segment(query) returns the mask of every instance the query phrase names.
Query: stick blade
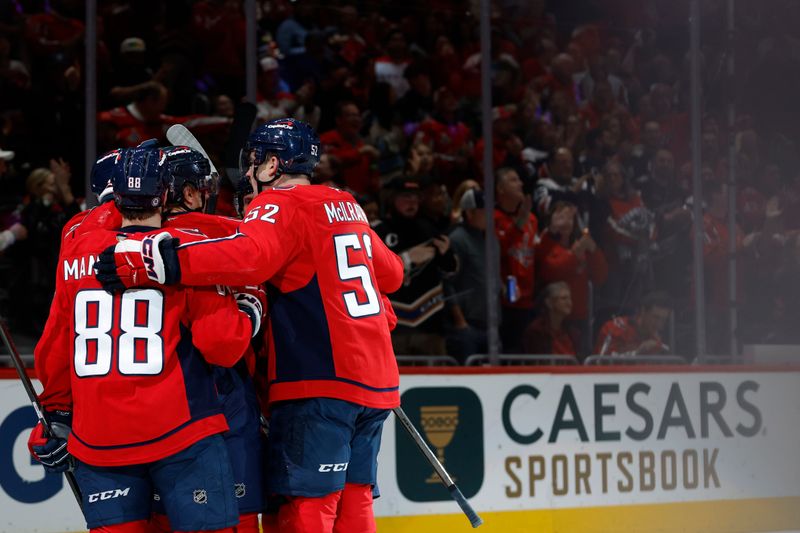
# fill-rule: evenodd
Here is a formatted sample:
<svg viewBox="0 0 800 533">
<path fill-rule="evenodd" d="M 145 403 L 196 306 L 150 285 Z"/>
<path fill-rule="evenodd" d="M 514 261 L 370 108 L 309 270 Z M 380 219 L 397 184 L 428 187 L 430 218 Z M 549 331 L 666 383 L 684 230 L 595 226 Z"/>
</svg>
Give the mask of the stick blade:
<svg viewBox="0 0 800 533">
<path fill-rule="evenodd" d="M 205 158 L 209 160 L 212 172 L 216 173 L 217 171 L 213 163 L 205 150 L 193 134 L 182 124 L 174 124 L 169 127 L 166 133 L 167 140 L 174 146 L 187 146 L 201 153 Z"/>
</svg>

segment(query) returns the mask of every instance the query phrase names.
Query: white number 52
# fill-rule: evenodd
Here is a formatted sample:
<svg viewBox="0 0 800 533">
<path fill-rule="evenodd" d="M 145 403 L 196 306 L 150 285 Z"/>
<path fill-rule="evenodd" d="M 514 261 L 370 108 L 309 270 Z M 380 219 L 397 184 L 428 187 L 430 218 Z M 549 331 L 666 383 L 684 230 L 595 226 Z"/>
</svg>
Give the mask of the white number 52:
<svg viewBox="0 0 800 533">
<path fill-rule="evenodd" d="M 270 204 L 266 204 L 263 206 L 258 206 L 249 211 L 243 220 L 243 224 L 258 218 L 259 220 L 274 224 L 277 222 L 273 217 L 279 212 L 280 208 L 278 205 Z M 263 209 L 263 215 L 261 213 Z"/>
</svg>

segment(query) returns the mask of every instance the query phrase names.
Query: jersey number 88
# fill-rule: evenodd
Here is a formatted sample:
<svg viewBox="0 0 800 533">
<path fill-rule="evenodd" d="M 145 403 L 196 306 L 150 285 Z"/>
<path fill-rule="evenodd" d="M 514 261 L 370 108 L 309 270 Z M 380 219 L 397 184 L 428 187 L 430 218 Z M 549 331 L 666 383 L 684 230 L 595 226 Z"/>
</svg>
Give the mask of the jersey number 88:
<svg viewBox="0 0 800 533">
<path fill-rule="evenodd" d="M 163 326 L 164 304 L 163 292 L 155 289 L 130 289 L 116 297 L 102 290 L 84 290 L 77 293 L 74 306 L 74 368 L 78 377 L 104 376 L 110 373 L 114 351 L 116 351 L 118 371 L 124 375 L 157 375 L 163 370 L 164 358 L 164 345 L 161 331 Z M 120 335 L 115 339 L 112 333 L 116 305 L 120 308 L 117 316 Z"/>
</svg>

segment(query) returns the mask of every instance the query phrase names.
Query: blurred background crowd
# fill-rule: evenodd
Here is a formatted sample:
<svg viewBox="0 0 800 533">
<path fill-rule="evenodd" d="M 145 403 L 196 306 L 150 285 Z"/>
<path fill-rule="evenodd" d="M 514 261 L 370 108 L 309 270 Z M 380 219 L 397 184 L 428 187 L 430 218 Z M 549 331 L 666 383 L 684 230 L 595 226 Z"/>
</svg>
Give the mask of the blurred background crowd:
<svg viewBox="0 0 800 533">
<path fill-rule="evenodd" d="M 314 180 L 353 191 L 378 233 L 407 262 L 405 285 L 392 299 L 400 324 L 394 336 L 397 354 L 466 356 L 486 352 L 485 217 L 494 216 L 499 248 L 502 351 L 517 354 L 691 354 L 694 348 L 693 228 L 703 224 L 708 351 L 723 355 L 731 352 L 728 312 L 732 304 L 738 308 L 737 344 L 800 344 L 800 175 L 797 142 L 800 137 L 800 1 L 738 2 L 732 49 L 726 31 L 726 1 L 708 0 L 702 3 L 702 137 L 703 221 L 692 217 L 692 155 L 690 139 L 688 2 L 669 0 L 497 0 L 492 3 L 492 152 L 496 206 L 484 205 L 482 159 L 478 2 L 447 0 L 391 2 L 258 0 L 258 122 L 289 115 L 309 122 L 319 132 L 325 150 Z M 48 314 L 62 225 L 84 205 L 83 88 L 84 9 L 82 0 L 0 1 L 0 314 L 10 318 L 14 330 L 36 339 Z M 163 136 L 169 124 L 185 123 L 219 164 L 236 104 L 245 94 L 245 22 L 241 0 L 111 0 L 98 2 L 98 153 Z M 735 167 L 737 280 L 729 280 L 728 174 Z M 224 179 L 218 211 L 230 215 L 231 179 Z M 736 78 L 726 75 L 726 60 L 734 52 Z M 728 124 L 727 107 L 732 100 L 737 111 L 733 127 Z M 737 302 L 728 299 L 730 282 L 736 284 Z"/>
</svg>

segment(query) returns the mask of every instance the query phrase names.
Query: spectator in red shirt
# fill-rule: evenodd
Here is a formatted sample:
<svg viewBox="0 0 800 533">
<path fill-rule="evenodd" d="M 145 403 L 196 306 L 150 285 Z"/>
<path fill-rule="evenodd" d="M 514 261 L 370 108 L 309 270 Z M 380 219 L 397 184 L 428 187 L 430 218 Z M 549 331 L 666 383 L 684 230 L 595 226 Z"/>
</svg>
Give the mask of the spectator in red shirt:
<svg viewBox="0 0 800 533">
<path fill-rule="evenodd" d="M 575 344 L 572 338 L 570 330 L 566 327 L 566 319 L 572 312 L 572 302 L 570 288 L 566 282 L 555 282 L 548 285 L 543 289 L 542 298 L 543 313 L 526 328 L 523 341 L 525 353 L 536 354 L 576 355 Z"/>
<path fill-rule="evenodd" d="M 651 255 L 656 234 L 655 217 L 654 213 L 645 207 L 639 193 L 631 185 L 625 169 L 617 161 L 612 160 L 603 167 L 599 194 L 607 203 L 611 214 L 607 217 L 605 248 L 611 268 L 611 274 L 604 292 L 604 304 L 618 312 L 632 302 L 638 301 L 645 292 L 652 289 L 652 272 Z"/>
<path fill-rule="evenodd" d="M 645 296 L 640 305 L 638 313 L 634 316 L 616 317 L 604 324 L 600 331 L 594 353 L 602 355 L 649 355 L 666 354 L 671 349 L 661 340 L 661 333 L 669 319 L 671 308 L 669 297 L 665 293 L 655 292 Z"/>
<path fill-rule="evenodd" d="M 532 199 L 530 195 L 524 193 L 522 181 L 515 170 L 506 167 L 496 170 L 496 185 L 497 205 L 495 211 L 495 227 L 500 247 L 500 272 L 506 286 L 506 290 L 502 300 L 502 309 L 503 315 L 500 334 L 505 353 L 519 353 L 521 349 L 522 334 L 532 317 L 534 305 L 534 277 L 535 249 L 538 227 L 538 222 L 535 216 L 531 213 Z"/>
<path fill-rule="evenodd" d="M 591 236 L 588 229 L 580 230 L 576 223 L 577 208 L 573 204 L 566 202 L 556 202 L 551 211 L 548 228 L 542 235 L 536 250 L 536 261 L 538 265 L 537 279 L 540 283 L 565 282 L 569 285 L 574 305 L 568 320 L 581 332 L 580 342 L 578 346 L 580 353 L 585 354 L 589 351 L 588 334 L 588 319 L 592 311 L 589 307 L 589 282 L 597 287 L 603 284 L 608 276 L 608 266 L 604 255 Z"/>
<path fill-rule="evenodd" d="M 223 128 L 231 122 L 229 117 L 209 117 L 197 115 L 178 117 L 163 114 L 167 101 L 167 90 L 162 84 L 153 81 L 142 84 L 138 89 L 135 100 L 129 105 L 98 113 L 99 141 L 100 147 L 134 147 L 147 139 L 156 138 L 163 141 L 167 129 L 171 124 L 182 123 L 195 133 Z"/>
<path fill-rule="evenodd" d="M 371 193 L 377 193 L 379 186 L 376 173 L 372 168 L 372 162 L 378 159 L 380 154 L 376 148 L 364 142 L 359 133 L 362 123 L 361 115 L 357 105 L 349 101 L 344 101 L 337 104 L 336 121 L 336 128 L 321 135 L 320 139 L 324 147 L 324 151 L 337 159 L 340 167 L 342 177 L 347 187 L 360 194 Z"/>
<path fill-rule="evenodd" d="M 704 230 L 703 254 L 705 271 L 705 298 L 707 309 L 707 323 L 708 345 L 710 353 L 726 353 L 729 347 L 729 328 L 727 312 L 729 308 L 729 272 L 728 268 L 729 250 L 728 207 L 728 194 L 727 185 L 713 181 L 704 183 L 707 208 L 703 216 Z M 740 306 L 744 300 L 742 270 L 737 268 L 737 293 Z M 737 224 L 735 237 L 737 254 L 745 249 L 743 236 Z M 748 238 L 748 243 L 754 242 Z"/>
</svg>

